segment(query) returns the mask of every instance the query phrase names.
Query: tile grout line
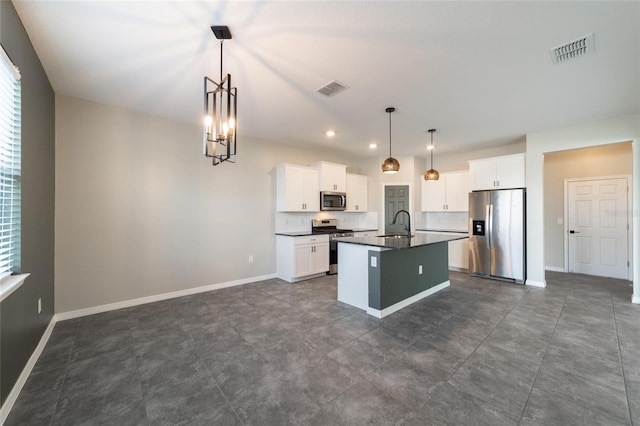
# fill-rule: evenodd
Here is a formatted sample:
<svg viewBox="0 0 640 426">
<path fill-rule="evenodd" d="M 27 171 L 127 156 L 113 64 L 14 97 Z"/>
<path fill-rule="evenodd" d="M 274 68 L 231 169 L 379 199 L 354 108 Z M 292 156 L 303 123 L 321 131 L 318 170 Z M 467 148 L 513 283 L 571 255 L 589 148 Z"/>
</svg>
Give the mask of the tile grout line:
<svg viewBox="0 0 640 426">
<path fill-rule="evenodd" d="M 433 391 L 437 390 L 449 381 L 450 378 L 454 376 L 467 361 L 486 340 L 489 336 L 497 327 L 515 308 L 519 303 L 518 301 L 504 316 L 489 332 L 485 337 L 474 349 L 454 371 L 438 386 Z M 445 324 L 456 316 L 458 314 L 454 314 L 454 315 L 440 324 L 441 325 Z M 495 286 L 494 284 L 490 289 L 483 293 L 482 294 L 483 297 L 492 290 Z M 418 408 L 418 410 L 422 408 L 428 401 L 428 400 L 421 404 Z M 467 302 L 462 306 L 465 307 L 471 304 L 471 302 Z M 416 343 L 415 341 L 412 345 L 409 345 L 409 347 Z M 501 412 L 503 410 L 497 410 Z M 529 291 L 527 288 L 527 292 Z"/>
<path fill-rule="evenodd" d="M 633 426 L 633 418 L 631 410 L 631 404 L 629 400 L 629 393 L 628 389 L 626 376 L 625 371 L 624 362 L 622 358 L 622 351 L 620 345 L 620 341 L 617 322 L 615 305 L 613 302 L 613 297 L 614 296 L 610 295 L 614 317 L 614 324 L 616 332 L 616 337 L 620 362 L 625 390 L 625 394 L 627 402 L 627 407 L 630 423 Z"/>
<path fill-rule="evenodd" d="M 145 414 L 147 423 L 147 425 L 150 425 L 150 419 L 147 404 L 147 400 L 144 391 L 142 387 L 142 380 L 141 378 L 139 360 L 135 348 L 135 343 L 133 343 L 132 348 L 133 356 L 135 361 L 136 369 L 137 380 L 145 410 Z M 132 331 L 133 329 L 131 321 L 131 315 L 128 308 L 126 312 L 127 314 L 127 322 L 129 326 L 129 331 L 131 335 L 133 342 L 135 342 Z"/>
<path fill-rule="evenodd" d="M 560 318 L 565 307 L 568 296 L 574 291 L 570 290 L 564 297 L 563 305 L 556 319 L 555 325 L 553 330 L 547 342 L 544 353 L 539 365 L 533 382 L 529 390 L 529 393 L 523 407 L 521 415 L 517 425 L 521 423 L 532 393 L 535 387 L 540 370 L 542 366 L 547 355 L 548 349 L 550 345 L 556 330 Z"/>
<path fill-rule="evenodd" d="M 212 378 L 218 389 L 223 396 L 227 404 L 231 409 L 238 420 L 242 425 L 246 425 L 245 424 L 240 417 L 237 412 L 233 404 L 229 400 L 226 394 L 222 389 L 220 385 L 214 375 L 211 371 L 206 363 L 202 359 L 199 352 L 196 350 L 193 351 L 199 361 L 204 367 L 207 371 L 210 377 Z M 230 326 L 242 339 L 246 341 L 243 335 L 236 330 L 230 324 Z M 182 332 L 188 335 L 191 340 L 194 341 L 193 337 L 190 333 L 185 331 L 181 329 Z M 170 309 L 171 314 L 176 318 L 173 311 L 173 306 Z M 253 310 L 256 307 L 251 306 Z M 249 343 L 253 348 L 253 345 L 248 342 Z"/>
<path fill-rule="evenodd" d="M 63 379 L 58 392 L 58 396 L 52 413 L 51 418 L 49 425 L 52 426 L 56 415 L 66 380 L 74 348 L 75 348 L 80 328 L 80 324 L 82 320 L 80 319 L 76 327 L 73 344 L 70 348 L 67 362 L 65 366 L 65 370 L 63 375 Z"/>
</svg>

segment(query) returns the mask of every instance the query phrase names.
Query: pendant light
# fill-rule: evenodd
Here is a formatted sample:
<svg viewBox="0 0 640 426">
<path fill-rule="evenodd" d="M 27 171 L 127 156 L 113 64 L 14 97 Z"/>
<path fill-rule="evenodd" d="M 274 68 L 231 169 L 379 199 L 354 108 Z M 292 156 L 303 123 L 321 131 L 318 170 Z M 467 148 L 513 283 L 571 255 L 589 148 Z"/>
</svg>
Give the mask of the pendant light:
<svg viewBox="0 0 640 426">
<path fill-rule="evenodd" d="M 392 174 L 399 172 L 400 165 L 397 159 L 393 158 L 391 155 L 391 113 L 395 112 L 395 107 L 389 107 L 385 110 L 389 115 L 389 157 L 382 163 L 381 168 L 383 173 Z"/>
<path fill-rule="evenodd" d="M 220 82 L 218 83 L 206 76 L 204 78 L 204 121 L 203 144 L 203 154 L 211 159 L 214 166 L 226 161 L 236 163 L 237 104 L 237 88 L 231 86 L 231 74 L 223 75 L 223 40 L 232 38 L 229 28 L 225 26 L 212 26 L 211 29 L 215 36 L 220 42 Z"/>
<path fill-rule="evenodd" d="M 431 135 L 431 143 L 428 148 L 430 152 L 431 164 L 431 165 L 430 169 L 425 172 L 424 175 L 424 180 L 429 181 L 437 181 L 439 178 L 439 172 L 433 168 L 433 152 L 434 148 L 433 141 L 433 133 L 436 132 L 436 129 L 429 129 L 428 131 Z"/>
</svg>

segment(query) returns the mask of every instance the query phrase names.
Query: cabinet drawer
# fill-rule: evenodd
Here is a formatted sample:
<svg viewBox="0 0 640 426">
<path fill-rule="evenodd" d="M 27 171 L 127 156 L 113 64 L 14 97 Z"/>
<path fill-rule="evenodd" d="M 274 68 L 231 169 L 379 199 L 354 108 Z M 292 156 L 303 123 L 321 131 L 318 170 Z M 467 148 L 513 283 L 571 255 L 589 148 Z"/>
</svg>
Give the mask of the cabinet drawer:
<svg viewBox="0 0 640 426">
<path fill-rule="evenodd" d="M 300 245 L 316 244 L 323 243 L 329 243 L 329 235 L 310 235 L 312 236 L 293 237 L 293 244 L 297 246 Z"/>
</svg>

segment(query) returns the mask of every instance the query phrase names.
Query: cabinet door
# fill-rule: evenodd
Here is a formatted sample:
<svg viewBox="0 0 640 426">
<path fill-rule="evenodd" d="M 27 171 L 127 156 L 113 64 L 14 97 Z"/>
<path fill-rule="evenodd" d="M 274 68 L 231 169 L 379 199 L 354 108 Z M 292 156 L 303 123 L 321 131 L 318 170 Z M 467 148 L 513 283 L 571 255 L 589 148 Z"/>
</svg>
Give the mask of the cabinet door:
<svg viewBox="0 0 640 426">
<path fill-rule="evenodd" d="M 325 176 L 323 179 L 325 191 L 345 192 L 347 191 L 346 184 L 346 167 L 338 165 L 325 165 L 322 170 Z"/>
<path fill-rule="evenodd" d="M 313 273 L 312 268 L 312 245 L 296 245 L 294 249 L 294 266 L 293 277 L 299 277 L 307 275 Z"/>
<path fill-rule="evenodd" d="M 494 157 L 490 159 L 482 160 L 475 160 L 470 163 L 471 185 L 471 190 L 488 190 L 495 189 L 496 173 L 496 161 Z"/>
<path fill-rule="evenodd" d="M 319 191 L 318 174 L 317 170 L 307 167 L 282 164 L 277 167 L 277 186 L 276 203 L 278 212 L 290 212 L 319 211 Z"/>
<path fill-rule="evenodd" d="M 454 268 L 461 269 L 468 269 L 468 240 L 462 240 L 450 241 L 448 245 L 449 253 L 449 266 Z"/>
<path fill-rule="evenodd" d="M 446 210 L 460 212 L 468 211 L 469 176 L 469 172 L 464 172 L 460 173 L 451 173 L 446 175 Z"/>
<path fill-rule="evenodd" d="M 346 192 L 346 166 L 338 164 L 323 162 L 319 162 L 311 165 L 319 171 L 320 175 L 320 191 L 341 192 Z"/>
<path fill-rule="evenodd" d="M 426 181 L 422 180 L 421 186 L 422 192 L 421 191 L 422 198 L 421 203 L 422 211 L 429 212 L 440 212 L 445 210 L 446 201 L 445 196 L 446 188 L 445 177 L 441 176 L 440 180 L 434 181 Z"/>
<path fill-rule="evenodd" d="M 353 212 L 366 212 L 368 208 L 368 180 L 367 176 L 351 174 L 346 174 L 346 182 L 347 204 L 346 211 Z"/>
<path fill-rule="evenodd" d="M 313 246 L 311 254 L 311 273 L 318 273 L 325 272 L 329 270 L 329 243 L 321 243 Z"/>
<path fill-rule="evenodd" d="M 524 155 L 515 155 L 511 156 L 506 156 L 497 158 L 497 174 L 496 178 L 497 182 L 497 187 L 502 188 L 521 188 L 525 187 L 525 164 Z"/>
<path fill-rule="evenodd" d="M 316 212 L 320 210 L 320 194 L 318 177 L 318 173 L 316 170 L 309 168 L 304 168 L 301 181 L 303 182 L 303 197 L 304 211 Z"/>
<path fill-rule="evenodd" d="M 304 169 L 296 167 L 292 167 L 287 165 L 282 165 L 278 167 L 277 180 L 277 205 L 278 211 L 304 211 Z"/>
</svg>

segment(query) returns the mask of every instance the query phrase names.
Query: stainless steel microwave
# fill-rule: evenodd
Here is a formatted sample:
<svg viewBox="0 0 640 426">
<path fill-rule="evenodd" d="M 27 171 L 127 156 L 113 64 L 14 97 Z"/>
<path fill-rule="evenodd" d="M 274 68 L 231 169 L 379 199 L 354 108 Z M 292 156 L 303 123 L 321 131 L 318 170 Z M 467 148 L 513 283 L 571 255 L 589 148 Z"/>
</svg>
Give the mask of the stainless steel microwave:
<svg viewBox="0 0 640 426">
<path fill-rule="evenodd" d="M 335 192 L 322 191 L 320 194 L 320 206 L 322 211 L 342 211 L 346 210 L 346 193 L 339 192 Z"/>
</svg>

